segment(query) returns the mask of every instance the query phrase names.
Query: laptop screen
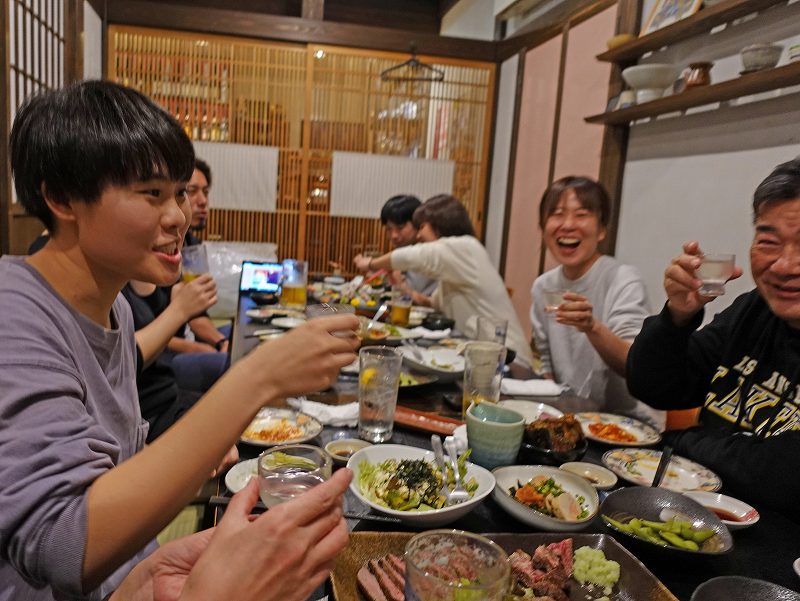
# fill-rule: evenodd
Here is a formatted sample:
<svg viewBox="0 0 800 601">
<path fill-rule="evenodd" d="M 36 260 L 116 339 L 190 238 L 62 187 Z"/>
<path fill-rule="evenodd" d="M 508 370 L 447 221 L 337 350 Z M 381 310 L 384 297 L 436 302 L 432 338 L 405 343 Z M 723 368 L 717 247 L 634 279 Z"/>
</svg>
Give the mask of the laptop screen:
<svg viewBox="0 0 800 601">
<path fill-rule="evenodd" d="M 280 288 L 280 284 L 282 273 L 282 266 L 280 263 L 243 261 L 240 279 L 240 291 L 257 292 L 278 292 Z"/>
</svg>

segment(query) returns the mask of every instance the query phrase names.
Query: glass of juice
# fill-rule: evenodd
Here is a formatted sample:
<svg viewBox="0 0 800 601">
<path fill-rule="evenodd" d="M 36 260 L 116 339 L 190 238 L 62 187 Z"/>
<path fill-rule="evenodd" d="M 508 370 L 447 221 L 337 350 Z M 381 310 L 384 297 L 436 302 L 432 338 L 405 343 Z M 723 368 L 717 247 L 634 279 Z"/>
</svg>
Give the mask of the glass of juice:
<svg viewBox="0 0 800 601">
<path fill-rule="evenodd" d="M 182 273 L 181 277 L 184 282 L 189 282 L 203 274 L 210 273 L 206 246 L 202 244 L 190 246 L 184 246 L 181 251 L 182 267 Z"/>
<path fill-rule="evenodd" d="M 298 444 L 273 447 L 260 455 L 258 459 L 258 472 L 260 496 L 265 506 L 269 508 L 289 500 L 330 478 L 332 471 L 332 462 L 328 454 L 318 447 Z"/>
<path fill-rule="evenodd" d="M 392 294 L 392 300 L 390 318 L 393 325 L 397 326 L 406 327 L 409 323 L 412 301 L 410 294 L 396 289 Z"/>
<path fill-rule="evenodd" d="M 280 299 L 280 304 L 284 307 L 303 310 L 305 308 L 307 300 L 307 287 L 308 265 L 306 261 L 291 259 L 285 259 L 282 264 L 283 269 Z"/>
</svg>

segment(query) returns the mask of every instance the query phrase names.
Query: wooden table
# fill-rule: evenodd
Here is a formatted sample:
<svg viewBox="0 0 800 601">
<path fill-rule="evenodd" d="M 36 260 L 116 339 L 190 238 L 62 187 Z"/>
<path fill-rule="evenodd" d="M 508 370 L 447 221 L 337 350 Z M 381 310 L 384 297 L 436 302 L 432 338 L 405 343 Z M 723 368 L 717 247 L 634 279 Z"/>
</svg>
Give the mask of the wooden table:
<svg viewBox="0 0 800 601">
<path fill-rule="evenodd" d="M 717 557 L 695 556 L 680 557 L 657 551 L 642 551 L 639 546 L 630 549 L 680 600 L 688 600 L 699 584 L 715 576 L 734 574 L 767 580 L 791 589 L 800 590 L 800 578 L 792 571 L 792 561 L 800 555 L 800 518 L 793 521 L 777 513 L 760 510 L 761 519 L 755 526 L 733 533 L 734 549 L 726 555 Z M 435 384 L 400 392 L 398 405 L 418 410 L 432 411 L 448 417 L 458 417 L 460 413 L 460 390 L 456 384 Z M 490 496 L 471 513 L 448 526 L 480 533 L 527 532 L 534 530 L 509 516 Z M 243 338 L 247 333 L 264 326 L 245 319 L 236 321 L 233 337 L 233 361 L 242 356 L 258 343 L 258 339 Z M 352 402 L 356 399 L 357 383 L 353 378 L 339 380 L 331 390 L 312 397 L 316 400 L 337 404 Z M 551 405 L 565 412 L 591 411 L 599 408 L 589 401 L 569 394 L 563 394 L 558 397 L 543 397 L 534 399 Z M 390 442 L 430 449 L 430 434 L 397 427 Z M 352 531 L 407 531 L 406 526 L 361 520 L 350 520 Z M 322 446 L 342 433 L 357 438 L 356 429 L 325 427 L 315 443 Z M 368 514 L 369 508 L 348 491 L 345 498 L 345 511 Z M 600 464 L 602 455 L 609 447 L 591 441 L 584 460 Z M 263 449 L 242 443 L 239 448 L 243 459 L 254 457 Z M 612 534 L 597 518 L 585 531 Z M 248 297 L 240 301 L 240 316 L 253 305 Z M 615 539 L 627 546 L 627 538 L 620 535 Z M 781 483 L 764 483 L 777 487 Z M 786 477 L 798 477 L 788 473 Z"/>
</svg>

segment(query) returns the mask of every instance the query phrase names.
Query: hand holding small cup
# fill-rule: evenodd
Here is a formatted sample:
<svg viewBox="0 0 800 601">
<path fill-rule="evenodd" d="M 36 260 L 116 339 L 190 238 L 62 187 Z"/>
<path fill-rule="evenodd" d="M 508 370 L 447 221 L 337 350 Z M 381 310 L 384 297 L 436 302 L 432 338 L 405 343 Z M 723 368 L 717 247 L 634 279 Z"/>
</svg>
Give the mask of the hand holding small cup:
<svg viewBox="0 0 800 601">
<path fill-rule="evenodd" d="M 734 255 L 727 255 L 717 273 L 712 273 L 715 269 L 709 261 L 703 268 L 705 254 L 701 250 L 697 241 L 688 241 L 683 246 L 683 253 L 675 257 L 665 271 L 664 278 L 664 286 L 668 299 L 667 304 L 674 322 L 678 325 L 685 324 L 706 304 L 724 292 L 724 283 L 742 276 L 742 269 L 734 264 Z M 707 277 L 709 285 L 704 286 L 703 275 L 708 272 L 712 277 Z M 709 255 L 715 261 L 721 257 Z"/>
</svg>

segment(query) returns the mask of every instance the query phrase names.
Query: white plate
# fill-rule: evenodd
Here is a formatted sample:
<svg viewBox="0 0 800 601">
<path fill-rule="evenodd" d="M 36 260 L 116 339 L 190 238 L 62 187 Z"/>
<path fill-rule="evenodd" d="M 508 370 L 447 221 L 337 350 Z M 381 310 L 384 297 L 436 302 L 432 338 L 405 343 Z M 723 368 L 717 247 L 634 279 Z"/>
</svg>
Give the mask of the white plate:
<svg viewBox="0 0 800 601">
<path fill-rule="evenodd" d="M 548 531 L 575 531 L 585 529 L 592 521 L 599 510 L 599 498 L 597 492 L 584 478 L 554 467 L 535 465 L 499 467 L 493 470 L 496 481 L 493 497 L 503 509 L 513 517 L 530 526 Z M 528 482 L 537 475 L 551 477 L 566 491 L 577 497 L 583 497 L 589 512 L 587 517 L 578 521 L 567 521 L 546 515 L 514 499 L 510 494 L 510 488 Z"/>
<path fill-rule="evenodd" d="M 602 466 L 587 462 L 568 462 L 561 465 L 559 469 L 578 475 L 589 481 L 592 486 L 598 490 L 607 490 L 612 488 L 617 483 L 618 479 L 614 473 Z"/>
<path fill-rule="evenodd" d="M 641 449 L 622 448 L 611 450 L 605 453 L 602 458 L 603 464 L 620 477 L 632 483 L 644 486 L 651 486 L 661 455 L 661 451 L 649 449 Z M 660 486 L 674 491 L 683 492 L 691 490 L 701 490 L 711 492 L 720 490 L 722 482 L 718 475 L 701 465 L 680 456 L 673 455 Z"/>
<path fill-rule="evenodd" d="M 231 493 L 236 493 L 243 489 L 252 477 L 257 477 L 258 473 L 257 458 L 253 458 L 236 464 L 225 474 L 225 482 L 226 486 Z"/>
<path fill-rule="evenodd" d="M 555 418 L 564 416 L 563 412 L 547 404 L 530 400 L 520 399 L 508 399 L 499 401 L 498 405 L 517 412 L 523 415 L 527 424 L 537 420 L 542 417 Z"/>
<path fill-rule="evenodd" d="M 750 505 L 732 497 L 717 493 L 702 491 L 689 491 L 684 494 L 718 515 L 724 524 L 731 530 L 736 530 L 746 528 L 758 522 L 760 517 L 758 511 Z M 719 510 L 733 514 L 738 519 L 734 520 L 727 520 L 716 511 Z"/>
<path fill-rule="evenodd" d="M 377 323 L 371 331 L 384 333 L 387 335 L 377 337 L 369 335 L 368 340 L 375 343 L 380 342 L 387 342 L 398 343 L 404 340 L 409 340 L 421 338 L 422 334 L 411 329 L 397 326 L 390 326 L 386 324 Z"/>
<path fill-rule="evenodd" d="M 404 347 L 399 347 L 399 351 L 403 354 L 403 361 L 411 367 L 424 373 L 430 373 L 439 376 L 442 381 L 455 380 L 462 376 L 464 371 L 464 358 L 454 349 L 441 347 L 419 348 L 419 356 L 415 356 L 415 349 Z"/>
<path fill-rule="evenodd" d="M 279 317 L 275 318 L 271 321 L 271 325 L 281 328 L 287 329 L 291 329 L 299 326 L 305 324 L 306 321 L 305 318 L 293 317 Z"/>
<path fill-rule="evenodd" d="M 654 445 L 662 439 L 660 433 L 651 426 L 633 418 L 609 413 L 584 412 L 575 414 L 576 419 L 580 422 L 585 436 L 592 440 L 616 446 L 626 446 L 630 447 Z M 626 442 L 600 437 L 592 433 L 589 428 L 590 424 L 615 425 L 635 437 L 635 441 Z"/>
<path fill-rule="evenodd" d="M 245 312 L 245 315 L 251 319 L 257 321 L 268 321 L 274 317 L 298 316 L 303 315 L 299 312 L 279 307 L 262 307 L 260 308 L 256 308 L 250 309 Z"/>
<path fill-rule="evenodd" d="M 294 444 L 309 441 L 318 435 L 322 430 L 322 424 L 314 418 L 305 414 L 288 409 L 266 408 L 260 410 L 240 438 L 241 441 L 253 445 L 267 447 L 286 444 Z M 272 440 L 267 440 L 246 435 L 250 429 L 257 431 L 278 426 L 284 418 L 291 425 L 298 427 L 302 432 L 299 436 L 290 439 Z"/>
<path fill-rule="evenodd" d="M 347 465 L 355 473 L 350 488 L 359 500 L 378 512 L 401 519 L 403 523 L 416 527 L 433 527 L 445 525 L 459 519 L 473 510 L 491 493 L 495 485 L 495 479 L 491 472 L 479 466 L 467 462 L 466 481 L 473 477 L 478 481 L 478 487 L 473 497 L 468 501 L 459 504 L 428 511 L 409 512 L 396 510 L 379 505 L 369 500 L 362 494 L 358 483 L 360 470 L 359 466 L 363 460 L 373 464 L 390 459 L 422 459 L 434 462 L 433 452 L 418 448 L 402 445 L 382 444 L 367 447 L 356 452 L 350 459 Z"/>
<path fill-rule="evenodd" d="M 800 557 L 793 562 L 793 568 L 798 577 L 800 577 Z"/>
</svg>

